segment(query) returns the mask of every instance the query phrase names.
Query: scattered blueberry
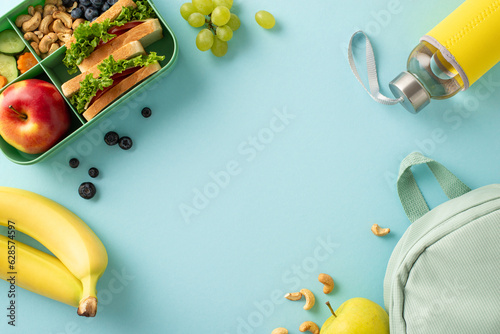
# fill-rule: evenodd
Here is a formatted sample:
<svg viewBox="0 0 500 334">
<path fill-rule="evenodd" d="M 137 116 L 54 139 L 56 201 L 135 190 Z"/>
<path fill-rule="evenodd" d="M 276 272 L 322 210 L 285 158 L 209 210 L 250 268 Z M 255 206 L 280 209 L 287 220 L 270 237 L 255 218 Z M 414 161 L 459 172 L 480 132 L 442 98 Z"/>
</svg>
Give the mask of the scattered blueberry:
<svg viewBox="0 0 500 334">
<path fill-rule="evenodd" d="M 115 4 L 115 3 L 119 1 L 117 0 L 107 0 L 107 3 L 111 6 Z"/>
<path fill-rule="evenodd" d="M 111 6 L 106 2 L 101 8 L 102 12 L 104 12 L 108 10 Z"/>
<path fill-rule="evenodd" d="M 71 160 L 70 158 L 69 165 L 72 168 L 77 168 L 79 165 L 79 160 L 75 158 L 72 158 Z"/>
<path fill-rule="evenodd" d="M 80 0 L 79 3 L 81 6 L 85 6 L 86 7 L 91 5 L 91 1 L 89 0 Z"/>
<path fill-rule="evenodd" d="M 99 176 L 99 170 L 97 168 L 93 167 L 89 169 L 88 173 L 90 177 L 95 178 Z"/>
<path fill-rule="evenodd" d="M 100 8 L 103 5 L 104 1 L 102 0 L 90 0 L 90 1 L 92 5 L 92 6 Z"/>
<path fill-rule="evenodd" d="M 152 115 L 152 112 L 150 108 L 148 107 L 146 107 L 142 109 L 141 113 L 143 117 L 148 118 Z"/>
<path fill-rule="evenodd" d="M 90 199 L 94 197 L 96 193 L 96 189 L 93 183 L 89 182 L 85 182 L 81 184 L 78 190 L 80 196 L 85 199 Z"/>
<path fill-rule="evenodd" d="M 119 147 L 123 149 L 124 150 L 129 150 L 133 145 L 133 141 L 128 137 L 121 137 L 119 140 Z"/>
<path fill-rule="evenodd" d="M 82 17 L 83 13 L 83 10 L 81 8 L 77 7 L 78 8 L 74 8 L 71 12 L 71 16 L 73 19 L 77 19 Z"/>
<path fill-rule="evenodd" d="M 104 140 L 107 145 L 112 146 L 118 144 L 119 140 L 119 135 L 115 132 L 111 131 L 105 134 Z"/>
</svg>

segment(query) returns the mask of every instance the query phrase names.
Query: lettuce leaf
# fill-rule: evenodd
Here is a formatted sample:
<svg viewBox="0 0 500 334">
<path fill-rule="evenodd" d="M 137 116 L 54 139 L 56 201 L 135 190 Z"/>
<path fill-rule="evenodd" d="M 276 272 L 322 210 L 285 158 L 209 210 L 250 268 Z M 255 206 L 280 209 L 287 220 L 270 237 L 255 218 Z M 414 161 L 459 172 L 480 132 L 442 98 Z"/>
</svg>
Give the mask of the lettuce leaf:
<svg viewBox="0 0 500 334">
<path fill-rule="evenodd" d="M 142 67 L 150 65 L 158 61 L 164 60 L 165 56 L 158 56 L 155 52 L 151 52 L 148 56 L 142 55 L 129 59 L 115 60 L 112 55 L 111 55 L 96 67 L 100 70 L 100 74 L 98 78 L 94 78 L 92 74 L 88 74 L 82 82 L 80 82 L 80 90 L 74 95 L 70 99 L 71 104 L 77 109 L 78 113 L 83 113 L 86 109 L 87 105 L 97 93 L 98 91 L 110 86 L 113 84 L 112 76 L 123 72 L 128 69 L 136 67 Z"/>
<path fill-rule="evenodd" d="M 101 41 L 107 42 L 116 36 L 108 33 L 108 30 L 114 25 L 108 19 L 100 23 L 94 23 L 91 26 L 89 20 L 81 24 L 75 29 L 74 34 L 75 41 L 67 51 L 63 61 L 70 74 L 76 73 L 78 69 L 77 66 L 82 63 L 84 59 L 88 57 L 95 49 Z"/>
<path fill-rule="evenodd" d="M 140 0 L 136 2 L 137 8 L 127 7 L 122 7 L 122 10 L 117 19 L 112 22 L 108 19 L 100 23 L 95 22 L 91 25 L 89 21 L 80 24 L 74 32 L 75 41 L 67 51 L 63 62 L 68 69 L 69 74 L 75 74 L 78 70 L 77 66 L 94 51 L 99 44 L 101 40 L 106 43 L 117 35 L 107 33 L 110 28 L 116 26 L 121 26 L 128 22 L 138 20 L 144 20 L 157 17 L 154 10 L 148 2 Z"/>
<path fill-rule="evenodd" d="M 151 18 L 156 18 L 156 14 L 155 14 L 154 10 L 147 1 L 136 0 L 137 8 L 127 7 L 123 7 L 121 12 L 114 22 L 118 24 L 118 25 L 122 25 L 128 22 L 140 20 L 145 20 Z"/>
</svg>

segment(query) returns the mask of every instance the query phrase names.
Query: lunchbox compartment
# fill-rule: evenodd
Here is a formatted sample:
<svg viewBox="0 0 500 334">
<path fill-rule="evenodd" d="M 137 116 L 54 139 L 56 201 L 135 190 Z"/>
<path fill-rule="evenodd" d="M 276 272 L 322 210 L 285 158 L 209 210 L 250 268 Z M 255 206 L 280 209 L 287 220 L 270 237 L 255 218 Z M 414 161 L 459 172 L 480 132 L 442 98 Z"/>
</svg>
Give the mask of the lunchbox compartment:
<svg viewBox="0 0 500 334">
<path fill-rule="evenodd" d="M 60 146 L 64 145 L 65 139 L 68 136 L 80 129 L 83 125 L 79 118 L 71 111 L 70 107 L 67 102 L 66 104 L 69 111 L 71 123 L 70 128 L 65 138 L 61 141 L 55 146 L 48 151 L 44 153 L 34 155 L 25 153 L 20 151 L 13 147 L 9 144 L 0 136 L 0 148 L 9 159 L 16 162 L 20 164 L 28 164 L 35 160 L 41 156 L 46 154 L 56 149 Z M 49 76 L 45 72 L 40 64 L 38 64 L 33 68 L 22 76 L 18 78 L 11 83 L 15 83 L 27 79 L 39 79 L 51 83 Z"/>
<path fill-rule="evenodd" d="M 16 60 L 16 69 L 18 67 L 17 60 L 18 56 L 26 52 L 31 52 L 35 57 L 38 66 L 41 60 L 33 53 L 31 48 L 26 49 L 30 45 L 24 39 L 20 32 L 10 20 L 0 20 L 0 33 L 1 33 L 7 30 L 10 30 L 15 32 L 23 43 L 25 45 L 25 50 L 18 54 L 13 56 Z M 18 77 L 11 81 L 6 85 L 0 89 L 0 94 L 4 90 L 11 84 L 20 80 L 23 78 L 31 77 L 40 73 L 35 74 L 31 74 L 32 71 L 36 71 L 35 66 L 22 74 L 20 73 L 19 69 L 17 69 L 18 73 Z M 38 69 L 39 72 L 42 69 Z"/>
</svg>

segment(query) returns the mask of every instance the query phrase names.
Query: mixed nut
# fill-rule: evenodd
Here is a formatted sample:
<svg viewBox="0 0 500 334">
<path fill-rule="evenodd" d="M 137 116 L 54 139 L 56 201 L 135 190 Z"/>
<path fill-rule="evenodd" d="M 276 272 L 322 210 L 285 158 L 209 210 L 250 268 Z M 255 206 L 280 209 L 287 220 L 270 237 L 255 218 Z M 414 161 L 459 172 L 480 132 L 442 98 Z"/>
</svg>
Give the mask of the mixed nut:
<svg viewBox="0 0 500 334">
<path fill-rule="evenodd" d="M 24 38 L 28 41 L 37 55 L 44 58 L 52 53 L 69 41 L 78 25 L 86 21 L 82 18 L 74 19 L 70 13 L 74 8 L 77 3 L 75 1 L 71 7 L 65 7 L 62 0 L 46 0 L 44 6 L 40 5 L 28 7 L 28 14 L 24 14 L 17 17 L 15 21 L 16 26 L 20 28 L 24 34 Z"/>
</svg>

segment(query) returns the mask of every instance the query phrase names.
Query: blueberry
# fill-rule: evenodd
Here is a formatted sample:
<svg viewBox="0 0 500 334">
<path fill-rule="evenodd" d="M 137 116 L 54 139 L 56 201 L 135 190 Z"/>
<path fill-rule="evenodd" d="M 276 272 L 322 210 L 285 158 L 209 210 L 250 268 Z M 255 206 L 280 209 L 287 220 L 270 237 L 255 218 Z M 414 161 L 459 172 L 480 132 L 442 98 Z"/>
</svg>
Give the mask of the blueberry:
<svg viewBox="0 0 500 334">
<path fill-rule="evenodd" d="M 78 8 L 74 8 L 71 12 L 71 16 L 73 19 L 77 19 L 82 17 L 83 13 L 83 10 L 81 8 L 77 7 Z"/>
<path fill-rule="evenodd" d="M 89 182 L 85 182 L 81 184 L 78 190 L 80 196 L 85 199 L 90 199 L 94 197 L 96 193 L 96 189 L 93 183 Z"/>
<path fill-rule="evenodd" d="M 102 0 L 90 0 L 91 4 L 95 7 L 96 7 L 100 8 L 103 4 L 104 1 Z"/>
<path fill-rule="evenodd" d="M 89 7 L 85 12 L 85 17 L 88 21 L 92 21 L 99 16 L 99 11 L 92 7 Z"/>
<path fill-rule="evenodd" d="M 75 1 L 76 0 L 62 0 L 62 5 L 65 7 L 72 7 Z"/>
<path fill-rule="evenodd" d="M 90 177 L 95 178 L 99 176 L 99 170 L 97 168 L 93 167 L 89 169 L 88 173 Z"/>
<path fill-rule="evenodd" d="M 148 118 L 152 115 L 152 112 L 150 108 L 148 107 L 146 107 L 142 109 L 141 113 L 143 117 Z"/>
<path fill-rule="evenodd" d="M 124 150 L 129 150 L 133 145 L 133 141 L 128 137 L 121 137 L 119 141 L 119 147 L 123 149 Z"/>
<path fill-rule="evenodd" d="M 102 12 L 104 12 L 108 10 L 111 6 L 106 2 L 101 8 Z"/>
<path fill-rule="evenodd" d="M 81 0 L 79 1 L 80 5 L 87 7 L 91 5 L 91 4 L 90 0 Z"/>
<path fill-rule="evenodd" d="M 119 1 L 117 0 L 107 0 L 107 3 L 111 6 L 115 4 L 115 3 Z"/>
<path fill-rule="evenodd" d="M 72 168 L 77 168 L 79 165 L 79 160 L 75 158 L 72 158 L 71 160 L 70 158 L 69 165 Z"/>
<path fill-rule="evenodd" d="M 119 136 L 116 132 L 112 131 L 109 132 L 105 134 L 104 140 L 107 145 L 112 146 L 118 144 L 119 140 Z"/>
</svg>

